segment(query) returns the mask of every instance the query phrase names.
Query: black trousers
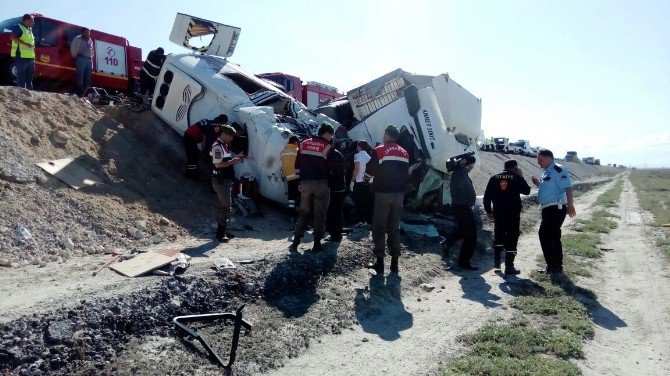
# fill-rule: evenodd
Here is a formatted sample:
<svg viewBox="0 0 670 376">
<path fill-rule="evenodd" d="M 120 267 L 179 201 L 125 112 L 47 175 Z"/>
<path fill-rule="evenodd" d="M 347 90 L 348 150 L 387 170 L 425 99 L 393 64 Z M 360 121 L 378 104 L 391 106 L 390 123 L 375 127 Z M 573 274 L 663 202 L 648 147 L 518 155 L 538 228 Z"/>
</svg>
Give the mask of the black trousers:
<svg viewBox="0 0 670 376">
<path fill-rule="evenodd" d="M 156 79 L 155 79 L 151 77 L 143 71 L 141 71 L 140 74 L 140 84 L 139 93 L 140 95 L 149 94 L 153 95 L 155 89 L 156 83 Z"/>
<path fill-rule="evenodd" d="M 354 202 L 358 216 L 358 222 L 366 222 L 370 223 L 372 219 L 372 211 L 374 199 L 374 196 L 371 190 L 370 183 L 366 182 L 354 182 L 354 188 L 352 194 L 352 198 Z"/>
<path fill-rule="evenodd" d="M 561 239 L 561 227 L 565 219 L 567 211 L 567 206 L 563 205 L 560 210 L 556 204 L 542 209 L 542 221 L 539 230 L 539 237 L 541 246 L 546 263 L 548 271 L 555 272 L 561 272 L 563 263 L 563 255 Z"/>
<path fill-rule="evenodd" d="M 469 265 L 475 250 L 477 241 L 477 235 L 476 224 L 473 213 L 472 208 L 458 205 L 452 205 L 452 211 L 458 226 L 455 234 L 450 240 L 451 243 L 455 242 L 460 239 L 464 239 L 463 240 L 458 259 L 458 265 Z"/>
<path fill-rule="evenodd" d="M 183 143 L 187 160 L 187 172 L 191 172 L 191 170 L 194 174 L 197 170 L 199 152 L 198 147 L 198 142 L 190 137 L 184 134 L 183 139 Z"/>
<path fill-rule="evenodd" d="M 287 181 L 288 199 L 288 207 L 290 211 L 295 212 L 296 210 L 300 195 L 299 187 L 300 183 L 299 179 L 295 179 Z"/>
<path fill-rule="evenodd" d="M 343 202 L 346 194 L 344 191 L 340 192 L 336 192 L 330 191 L 330 200 L 327 213 L 326 222 L 326 229 L 331 237 L 340 238 L 342 237 Z"/>
<path fill-rule="evenodd" d="M 494 250 L 498 250 L 505 249 L 506 253 L 516 255 L 519 235 L 520 219 L 520 211 L 511 211 L 507 212 L 494 212 Z"/>
</svg>

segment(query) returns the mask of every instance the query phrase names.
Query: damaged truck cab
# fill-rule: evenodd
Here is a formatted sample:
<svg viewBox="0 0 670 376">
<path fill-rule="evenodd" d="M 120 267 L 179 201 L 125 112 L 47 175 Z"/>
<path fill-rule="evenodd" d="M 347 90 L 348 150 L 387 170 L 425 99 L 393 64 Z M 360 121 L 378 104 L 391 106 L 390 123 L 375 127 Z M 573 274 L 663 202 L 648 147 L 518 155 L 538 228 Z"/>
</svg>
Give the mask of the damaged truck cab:
<svg viewBox="0 0 670 376">
<path fill-rule="evenodd" d="M 233 54 L 241 29 L 178 13 L 169 40 L 198 53 L 168 55 L 159 75 L 152 102 L 152 110 L 181 135 L 189 125 L 203 119 L 210 119 L 223 113 L 248 137 L 249 151 L 245 162 L 235 166 L 237 177 L 252 177 L 258 181 L 261 196 L 280 203 L 287 203 L 287 185 L 282 173 L 279 157 L 291 134 L 303 139 L 316 134 L 319 125 L 325 122 L 331 124 L 336 130 L 337 147 L 354 140 L 365 140 L 373 146 L 382 143 L 384 129 L 389 124 L 394 124 L 402 131 L 398 142 L 410 152 L 415 194 L 420 201 L 421 194 L 442 188 L 448 163 L 453 158 L 477 152 L 477 139 L 481 133 L 481 101 L 451 79 L 448 75 L 428 76 L 411 74 L 398 69 L 348 92 L 346 96 L 312 110 L 265 79 L 258 77 L 226 59 Z M 196 37 L 211 37 L 202 47 L 193 46 L 190 39 Z"/>
<path fill-rule="evenodd" d="M 233 54 L 241 29 L 182 14 L 178 14 L 169 40 L 199 53 L 195 54 L 171 54 L 167 56 L 158 78 L 152 101 L 152 110 L 179 134 L 183 134 L 188 126 L 203 119 L 210 119 L 222 114 L 227 114 L 230 123 L 235 125 L 248 139 L 248 152 L 245 162 L 235 165 L 236 178 L 248 178 L 257 180 L 261 196 L 284 204 L 288 201 L 286 183 L 281 170 L 280 154 L 291 135 L 297 135 L 301 138 L 306 138 L 316 133 L 319 125 L 326 122 L 338 128 L 339 124 L 326 116 L 308 111 L 304 105 L 265 80 L 258 77 L 226 59 Z M 213 36 L 208 45 L 200 47 L 191 46 L 191 36 Z"/>
</svg>

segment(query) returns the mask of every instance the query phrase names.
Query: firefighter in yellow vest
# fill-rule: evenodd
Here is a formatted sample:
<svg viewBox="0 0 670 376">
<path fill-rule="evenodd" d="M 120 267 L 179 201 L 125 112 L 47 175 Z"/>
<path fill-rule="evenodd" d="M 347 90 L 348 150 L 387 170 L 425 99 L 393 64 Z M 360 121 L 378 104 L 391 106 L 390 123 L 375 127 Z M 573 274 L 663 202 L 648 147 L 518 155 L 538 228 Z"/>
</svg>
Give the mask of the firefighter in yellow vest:
<svg viewBox="0 0 670 376">
<path fill-rule="evenodd" d="M 33 15 L 29 14 L 25 14 L 22 19 L 22 22 L 12 27 L 10 37 L 12 41 L 12 48 L 10 54 L 15 60 L 17 86 L 28 89 L 33 89 L 32 83 L 35 71 L 35 39 L 32 32 L 32 28 L 35 22 Z"/>
<path fill-rule="evenodd" d="M 291 215 L 294 216 L 297 214 L 296 205 L 297 200 L 300 195 L 299 188 L 300 181 L 299 180 L 299 170 L 295 168 L 295 163 L 299 148 L 300 142 L 299 138 L 295 135 L 290 137 L 286 146 L 280 155 L 282 170 L 287 182 L 288 194 L 288 208 Z"/>
</svg>

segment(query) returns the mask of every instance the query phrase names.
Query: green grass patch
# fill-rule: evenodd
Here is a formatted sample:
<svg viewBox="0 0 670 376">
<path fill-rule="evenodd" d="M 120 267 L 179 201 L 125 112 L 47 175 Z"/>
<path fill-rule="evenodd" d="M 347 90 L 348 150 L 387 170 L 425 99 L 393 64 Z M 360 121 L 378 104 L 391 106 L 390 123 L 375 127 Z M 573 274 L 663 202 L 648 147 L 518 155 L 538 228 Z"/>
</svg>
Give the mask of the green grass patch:
<svg viewBox="0 0 670 376">
<path fill-rule="evenodd" d="M 665 255 L 670 257 L 670 240 L 666 238 L 658 237 L 656 243 L 659 248 Z"/>
<path fill-rule="evenodd" d="M 541 330 L 529 327 L 518 327 L 488 323 L 474 333 L 465 335 L 458 339 L 470 346 L 470 355 L 478 356 L 520 358 L 525 358 L 538 354 L 550 354 L 564 359 L 583 357 L 581 339 L 571 333 L 560 330 Z"/>
<path fill-rule="evenodd" d="M 620 178 L 614 185 L 614 186 L 599 196 L 594 203 L 594 205 L 598 205 L 608 207 L 614 207 L 618 206 L 618 202 L 620 198 L 621 194 L 623 190 L 623 182 Z"/>
<path fill-rule="evenodd" d="M 656 227 L 666 223 L 670 223 L 670 169 L 645 170 L 637 169 L 630 172 L 630 179 L 636 191 L 640 204 L 643 209 L 652 213 L 654 217 Z"/>
<path fill-rule="evenodd" d="M 537 375 L 550 376 L 572 376 L 581 375 L 579 368 L 574 364 L 568 361 L 538 356 L 532 356 L 524 359 L 520 359 L 505 357 L 488 357 L 469 355 L 460 357 L 449 363 L 442 375 L 478 375 L 501 376 L 517 375 L 520 376 L 533 376 Z"/>
<path fill-rule="evenodd" d="M 613 215 L 605 215 L 607 216 L 598 215 L 601 211 L 593 213 L 591 219 L 585 220 L 577 220 L 577 222 L 573 229 L 578 232 L 593 233 L 609 233 L 613 229 L 615 229 L 618 225 L 614 220 L 609 219 Z"/>
<path fill-rule="evenodd" d="M 599 243 L 599 236 L 594 234 L 568 234 L 562 237 L 562 243 L 564 251 L 564 254 L 573 255 L 588 258 L 598 258 L 602 257 L 602 253 L 597 246 Z"/>
</svg>

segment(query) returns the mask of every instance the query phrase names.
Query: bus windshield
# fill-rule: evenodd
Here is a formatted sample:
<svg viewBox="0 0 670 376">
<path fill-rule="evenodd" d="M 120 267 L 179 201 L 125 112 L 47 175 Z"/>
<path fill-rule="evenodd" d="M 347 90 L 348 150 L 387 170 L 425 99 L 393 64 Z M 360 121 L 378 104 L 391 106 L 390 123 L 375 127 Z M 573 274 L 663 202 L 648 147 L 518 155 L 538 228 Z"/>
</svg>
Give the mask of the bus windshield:
<svg viewBox="0 0 670 376">
<path fill-rule="evenodd" d="M 11 32 L 11 28 L 20 23 L 21 23 L 22 19 L 21 17 L 17 17 L 17 18 L 8 19 L 1 22 L 0 23 L 0 33 L 4 33 Z"/>
</svg>

